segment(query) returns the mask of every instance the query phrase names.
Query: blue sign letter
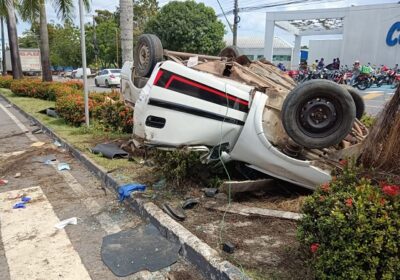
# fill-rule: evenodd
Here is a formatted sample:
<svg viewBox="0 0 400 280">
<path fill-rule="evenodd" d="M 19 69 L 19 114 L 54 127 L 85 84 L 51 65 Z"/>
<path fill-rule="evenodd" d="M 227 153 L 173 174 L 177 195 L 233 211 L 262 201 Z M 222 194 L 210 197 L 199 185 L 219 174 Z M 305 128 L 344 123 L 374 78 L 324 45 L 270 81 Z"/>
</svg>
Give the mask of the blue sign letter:
<svg viewBox="0 0 400 280">
<path fill-rule="evenodd" d="M 400 31 L 400 22 L 397 22 L 392 25 L 387 34 L 386 41 L 387 45 L 390 46 L 394 46 L 399 43 L 400 45 L 400 35 L 399 38 L 393 38 L 393 36 L 396 31 Z"/>
</svg>

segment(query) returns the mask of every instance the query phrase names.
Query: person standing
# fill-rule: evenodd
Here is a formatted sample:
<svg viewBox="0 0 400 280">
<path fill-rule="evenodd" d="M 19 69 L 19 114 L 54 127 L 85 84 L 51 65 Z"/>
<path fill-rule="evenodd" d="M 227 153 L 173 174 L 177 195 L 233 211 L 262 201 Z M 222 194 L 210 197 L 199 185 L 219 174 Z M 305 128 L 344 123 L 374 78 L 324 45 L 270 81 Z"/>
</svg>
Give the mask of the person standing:
<svg viewBox="0 0 400 280">
<path fill-rule="evenodd" d="M 324 62 L 324 58 L 321 58 L 321 59 L 318 64 L 317 68 L 320 70 L 322 70 L 323 69 L 325 65 Z"/>
</svg>

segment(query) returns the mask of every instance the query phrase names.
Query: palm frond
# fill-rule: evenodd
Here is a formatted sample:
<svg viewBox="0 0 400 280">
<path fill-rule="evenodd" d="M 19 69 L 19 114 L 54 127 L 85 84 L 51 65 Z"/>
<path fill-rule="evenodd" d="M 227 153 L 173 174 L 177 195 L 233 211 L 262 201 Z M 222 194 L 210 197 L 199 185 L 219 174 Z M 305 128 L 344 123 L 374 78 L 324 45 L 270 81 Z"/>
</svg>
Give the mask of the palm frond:
<svg viewBox="0 0 400 280">
<path fill-rule="evenodd" d="M 40 0 L 21 0 L 16 7 L 17 10 L 24 21 L 35 22 L 38 20 L 39 16 Z"/>
<path fill-rule="evenodd" d="M 57 16 L 64 20 L 71 19 L 74 11 L 74 1 L 72 0 L 52 0 L 52 4 L 57 14 Z"/>
</svg>

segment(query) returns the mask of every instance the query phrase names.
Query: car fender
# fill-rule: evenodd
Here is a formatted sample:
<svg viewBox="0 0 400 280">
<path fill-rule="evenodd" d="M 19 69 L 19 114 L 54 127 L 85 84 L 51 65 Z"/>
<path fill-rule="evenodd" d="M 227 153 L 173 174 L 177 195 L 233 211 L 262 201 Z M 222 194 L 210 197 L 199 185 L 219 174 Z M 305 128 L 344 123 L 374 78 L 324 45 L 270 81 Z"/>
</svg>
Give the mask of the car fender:
<svg viewBox="0 0 400 280">
<path fill-rule="evenodd" d="M 270 143 L 265 136 L 263 126 L 263 113 L 268 97 L 264 93 L 256 92 L 244 127 L 231 153 L 230 154 L 233 160 L 241 161 L 248 163 L 253 168 L 264 173 L 298 185 L 313 189 L 318 185 L 331 180 L 329 172 L 312 165 L 312 162 L 300 160 L 287 156 Z"/>
</svg>

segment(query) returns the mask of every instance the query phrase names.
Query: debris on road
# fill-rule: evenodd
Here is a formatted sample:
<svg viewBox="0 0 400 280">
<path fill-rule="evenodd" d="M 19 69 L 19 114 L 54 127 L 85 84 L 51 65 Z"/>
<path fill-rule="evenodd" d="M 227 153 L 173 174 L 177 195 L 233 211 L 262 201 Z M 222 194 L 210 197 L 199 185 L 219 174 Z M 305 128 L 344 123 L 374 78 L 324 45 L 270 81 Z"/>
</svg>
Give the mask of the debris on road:
<svg viewBox="0 0 400 280">
<path fill-rule="evenodd" d="M 208 209 L 216 210 L 226 212 L 237 214 L 245 216 L 260 216 L 280 218 L 287 219 L 295 220 L 299 220 L 302 216 L 301 214 L 292 212 L 276 210 L 262 208 L 245 206 L 238 203 L 231 203 L 229 207 L 222 205 L 214 203 L 208 203 L 204 206 Z"/>
<path fill-rule="evenodd" d="M 144 191 L 146 190 L 146 186 L 141 184 L 135 183 L 128 183 L 130 184 L 123 185 L 119 187 L 118 191 L 119 197 L 119 201 L 122 202 L 125 198 L 129 198 L 132 192 L 139 191 L 143 192 Z"/>
<path fill-rule="evenodd" d="M 195 198 L 190 198 L 186 200 L 185 200 L 182 205 L 182 209 L 193 209 L 199 202 L 199 200 Z"/>
<path fill-rule="evenodd" d="M 104 143 L 102 144 L 98 144 L 93 148 L 91 150 L 92 153 L 96 154 L 100 154 L 104 157 L 108 158 L 109 159 L 120 158 L 124 158 L 128 157 L 128 153 L 120 148 L 117 144 L 113 143 Z"/>
<path fill-rule="evenodd" d="M 35 157 L 31 160 L 34 162 L 38 162 L 48 164 L 52 164 L 50 163 L 56 161 L 56 156 L 53 154 L 51 154 L 49 155 L 37 157 Z"/>
<path fill-rule="evenodd" d="M 59 163 L 58 166 L 58 170 L 60 171 L 67 170 L 71 170 L 71 169 L 68 163 Z"/>
<path fill-rule="evenodd" d="M 46 142 L 42 142 L 38 141 L 40 142 L 36 142 L 32 144 L 31 143 L 31 147 L 41 147 L 46 144 L 44 143 Z"/>
<path fill-rule="evenodd" d="M 55 228 L 60 229 L 60 230 L 64 228 L 68 225 L 77 225 L 77 217 L 73 217 L 68 219 L 63 220 L 56 224 L 55 223 Z"/>
<path fill-rule="evenodd" d="M 42 128 L 37 128 L 31 131 L 32 134 L 39 134 L 44 132 L 40 129 Z"/>
<path fill-rule="evenodd" d="M 214 196 L 218 193 L 218 189 L 216 188 L 204 188 L 203 190 L 206 197 L 211 197 L 209 198 L 216 197 Z"/>
<path fill-rule="evenodd" d="M 235 247 L 235 245 L 230 242 L 225 242 L 223 245 L 223 251 L 225 251 L 225 252 L 230 254 L 234 253 Z"/>
<path fill-rule="evenodd" d="M 148 224 L 114 234 L 109 235 L 104 237 L 101 250 L 101 257 L 106 266 L 117 276 L 124 277 L 142 270 L 147 270 L 153 272 L 169 266 L 177 262 L 180 248 L 180 245 L 169 241 L 162 236 L 155 226 Z"/>
<path fill-rule="evenodd" d="M 55 140 L 53 144 L 57 147 L 61 147 L 63 145 L 57 140 Z"/>
<path fill-rule="evenodd" d="M 21 173 L 19 172 L 15 174 L 14 177 L 14 178 L 18 178 L 21 177 Z"/>
<path fill-rule="evenodd" d="M 21 198 L 21 202 L 16 203 L 13 207 L 13 209 L 22 209 L 26 208 L 26 204 L 30 202 L 31 200 L 31 198 L 30 197 L 22 196 Z"/>
<path fill-rule="evenodd" d="M 186 219 L 186 215 L 183 211 L 182 208 L 177 208 L 173 207 L 166 203 L 164 203 L 162 208 L 164 212 L 168 214 L 169 216 L 178 221 L 182 221 Z"/>
<path fill-rule="evenodd" d="M 9 181 L 4 179 L 0 179 L 0 186 L 2 186 L 7 185 Z"/>
<path fill-rule="evenodd" d="M 261 180 L 257 180 L 235 181 L 224 181 L 220 187 L 220 191 L 227 194 L 228 193 L 234 194 L 238 193 L 247 192 L 252 192 L 263 191 L 274 187 L 276 182 L 272 179 L 259 179 Z"/>
</svg>

